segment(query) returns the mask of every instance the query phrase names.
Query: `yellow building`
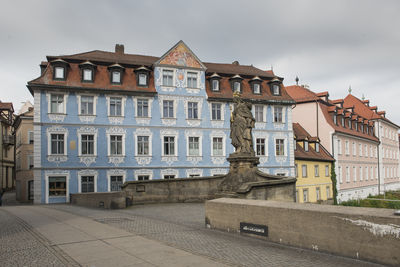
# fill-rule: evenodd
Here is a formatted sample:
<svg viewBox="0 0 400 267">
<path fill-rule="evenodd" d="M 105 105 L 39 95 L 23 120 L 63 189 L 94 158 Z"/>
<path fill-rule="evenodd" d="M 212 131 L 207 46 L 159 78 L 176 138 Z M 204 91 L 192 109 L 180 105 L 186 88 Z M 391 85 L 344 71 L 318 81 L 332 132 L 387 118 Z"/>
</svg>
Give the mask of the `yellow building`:
<svg viewBox="0 0 400 267">
<path fill-rule="evenodd" d="M 308 202 L 313 203 L 326 201 L 333 198 L 333 187 L 331 177 L 331 170 L 334 159 L 324 147 L 320 144 L 320 140 L 316 137 L 311 137 L 307 131 L 298 123 L 294 123 L 293 126 L 295 146 L 295 166 L 297 182 L 296 183 L 296 202 L 303 203 Z"/>
</svg>

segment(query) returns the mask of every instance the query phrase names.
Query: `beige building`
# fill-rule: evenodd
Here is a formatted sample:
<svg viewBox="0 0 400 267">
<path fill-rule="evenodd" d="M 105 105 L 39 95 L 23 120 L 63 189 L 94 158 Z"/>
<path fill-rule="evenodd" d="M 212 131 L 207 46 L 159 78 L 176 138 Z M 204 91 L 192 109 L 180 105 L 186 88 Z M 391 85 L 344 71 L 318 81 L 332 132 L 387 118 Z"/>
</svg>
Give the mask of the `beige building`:
<svg viewBox="0 0 400 267">
<path fill-rule="evenodd" d="M 14 175 L 15 171 L 14 166 L 14 150 L 15 138 L 13 134 L 13 130 L 14 110 L 12 103 L 0 102 L 0 120 L 1 124 L 0 135 L 0 147 L 1 151 L 0 160 L 0 188 L 6 190 L 10 190 L 15 188 L 15 182 Z"/>
<path fill-rule="evenodd" d="M 17 116 L 14 124 L 15 128 L 16 136 L 16 156 L 15 160 L 16 170 L 16 197 L 18 201 L 23 202 L 28 202 L 33 200 L 33 166 L 34 168 L 33 159 L 33 145 L 34 141 L 33 136 L 33 106 L 28 102 L 31 105 L 24 112 Z M 23 105 L 26 106 L 27 104 Z"/>
</svg>

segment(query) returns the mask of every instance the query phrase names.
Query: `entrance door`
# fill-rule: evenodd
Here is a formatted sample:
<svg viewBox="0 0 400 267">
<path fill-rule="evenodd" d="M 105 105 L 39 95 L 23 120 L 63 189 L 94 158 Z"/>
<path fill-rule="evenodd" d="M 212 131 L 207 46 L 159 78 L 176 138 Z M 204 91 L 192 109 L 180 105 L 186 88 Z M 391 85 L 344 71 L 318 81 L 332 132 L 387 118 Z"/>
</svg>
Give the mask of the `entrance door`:
<svg viewBox="0 0 400 267">
<path fill-rule="evenodd" d="M 33 182 L 35 181 L 31 180 L 29 181 L 28 182 L 28 200 L 33 200 L 34 196 L 33 198 L 34 194 L 34 184 Z"/>
</svg>

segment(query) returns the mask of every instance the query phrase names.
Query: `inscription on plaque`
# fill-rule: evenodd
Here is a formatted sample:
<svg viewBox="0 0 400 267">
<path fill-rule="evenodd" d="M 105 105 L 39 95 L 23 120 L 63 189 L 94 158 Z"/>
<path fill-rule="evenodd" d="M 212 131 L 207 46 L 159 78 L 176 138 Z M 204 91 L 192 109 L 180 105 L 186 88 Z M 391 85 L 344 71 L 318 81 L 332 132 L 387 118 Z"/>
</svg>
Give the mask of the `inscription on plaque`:
<svg viewBox="0 0 400 267">
<path fill-rule="evenodd" d="M 264 225 L 253 224 L 244 222 L 240 222 L 240 232 L 243 233 L 255 234 L 256 235 L 268 237 L 268 226 Z"/>
</svg>

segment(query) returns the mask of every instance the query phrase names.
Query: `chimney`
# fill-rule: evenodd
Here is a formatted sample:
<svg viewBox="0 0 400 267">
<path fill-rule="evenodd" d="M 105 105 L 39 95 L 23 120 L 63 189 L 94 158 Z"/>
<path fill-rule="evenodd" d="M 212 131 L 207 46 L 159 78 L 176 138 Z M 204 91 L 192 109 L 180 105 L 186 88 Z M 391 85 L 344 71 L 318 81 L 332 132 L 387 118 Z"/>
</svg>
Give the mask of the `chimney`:
<svg viewBox="0 0 400 267">
<path fill-rule="evenodd" d="M 124 54 L 124 45 L 122 44 L 116 44 L 115 47 L 115 53 L 120 54 Z"/>
<path fill-rule="evenodd" d="M 239 65 L 239 62 L 237 61 L 232 62 L 233 65 Z"/>
</svg>

